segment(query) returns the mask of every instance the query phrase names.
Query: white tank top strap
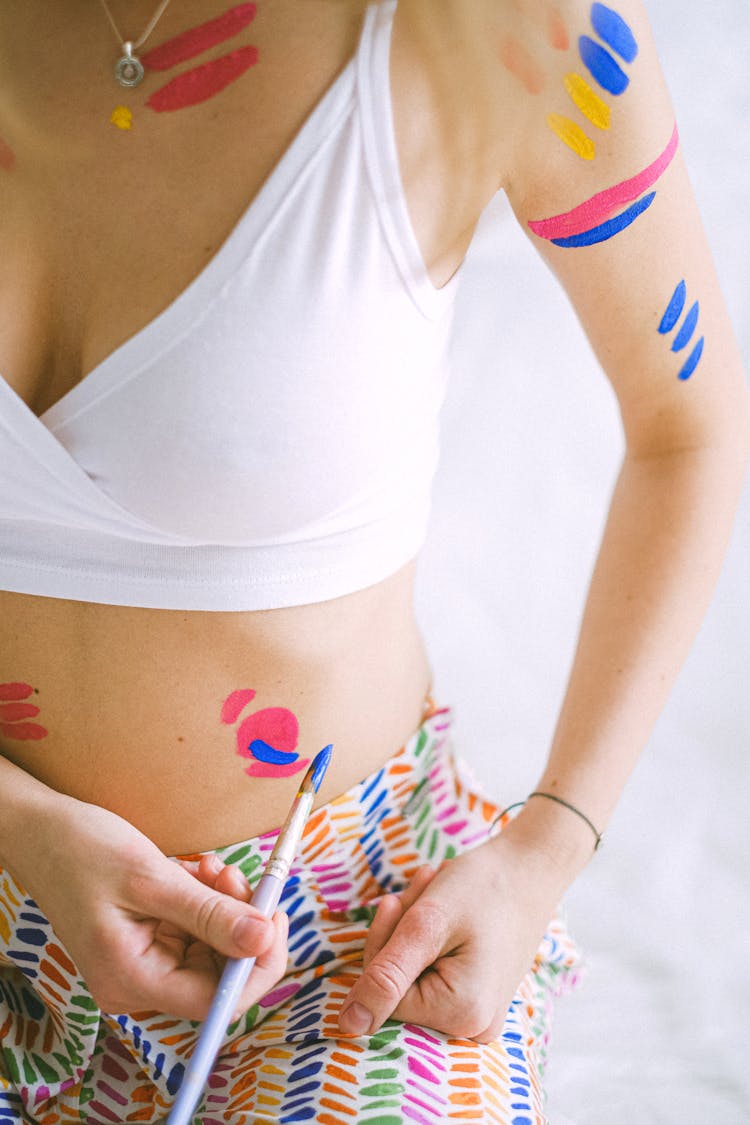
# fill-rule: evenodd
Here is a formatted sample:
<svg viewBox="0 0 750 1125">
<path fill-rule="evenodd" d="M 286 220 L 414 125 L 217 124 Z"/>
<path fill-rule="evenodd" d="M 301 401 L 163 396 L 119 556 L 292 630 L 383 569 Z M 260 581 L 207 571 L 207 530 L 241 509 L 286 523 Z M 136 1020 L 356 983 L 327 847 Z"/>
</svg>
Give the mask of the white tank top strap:
<svg viewBox="0 0 750 1125">
<path fill-rule="evenodd" d="M 402 279 L 418 308 L 429 318 L 439 317 L 455 295 L 457 276 L 440 289 L 435 287 L 428 273 L 411 219 L 402 181 L 395 129 L 390 76 L 391 43 L 397 0 L 375 0 L 368 8 L 358 53 L 357 66 L 358 98 L 362 125 L 365 156 L 381 224 Z"/>
</svg>

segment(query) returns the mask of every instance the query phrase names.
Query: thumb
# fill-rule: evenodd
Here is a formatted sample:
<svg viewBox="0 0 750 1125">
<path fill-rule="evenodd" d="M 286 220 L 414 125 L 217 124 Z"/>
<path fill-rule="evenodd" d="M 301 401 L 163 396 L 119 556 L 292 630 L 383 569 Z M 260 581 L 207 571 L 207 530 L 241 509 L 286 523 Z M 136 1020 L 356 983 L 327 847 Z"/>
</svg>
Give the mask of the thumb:
<svg viewBox="0 0 750 1125">
<path fill-rule="evenodd" d="M 160 880 L 158 890 L 159 902 L 151 907 L 158 917 L 177 926 L 220 953 L 233 958 L 259 956 L 268 950 L 274 940 L 275 931 L 273 923 L 255 907 L 204 885 L 176 865 L 170 864 L 170 878 Z"/>
<path fill-rule="evenodd" d="M 420 898 L 405 913 L 387 942 L 372 959 L 353 986 L 339 1014 L 339 1028 L 345 1035 L 359 1035 L 372 1034 L 394 1013 L 417 979 L 441 954 L 447 929 L 445 917 L 439 907 Z"/>
</svg>

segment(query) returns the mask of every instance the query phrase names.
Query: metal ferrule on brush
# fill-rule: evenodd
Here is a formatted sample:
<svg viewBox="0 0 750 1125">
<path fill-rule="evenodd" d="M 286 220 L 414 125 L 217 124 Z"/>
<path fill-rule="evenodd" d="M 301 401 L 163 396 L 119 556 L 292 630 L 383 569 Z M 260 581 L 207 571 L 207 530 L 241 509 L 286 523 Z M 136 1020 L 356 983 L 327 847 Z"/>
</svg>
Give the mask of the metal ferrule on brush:
<svg viewBox="0 0 750 1125">
<path fill-rule="evenodd" d="M 279 833 L 276 843 L 264 868 L 263 876 L 270 875 L 282 881 L 286 880 L 299 846 L 299 842 L 315 796 L 314 792 L 300 790 Z"/>
</svg>

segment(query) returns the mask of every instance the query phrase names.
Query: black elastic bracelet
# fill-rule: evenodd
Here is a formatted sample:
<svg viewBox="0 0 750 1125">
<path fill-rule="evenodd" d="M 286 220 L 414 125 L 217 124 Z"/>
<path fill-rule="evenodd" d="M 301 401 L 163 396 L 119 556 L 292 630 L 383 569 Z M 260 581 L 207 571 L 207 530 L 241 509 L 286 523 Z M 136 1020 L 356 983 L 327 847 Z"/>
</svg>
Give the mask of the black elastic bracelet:
<svg viewBox="0 0 750 1125">
<path fill-rule="evenodd" d="M 528 796 L 527 800 L 533 797 L 541 797 L 549 799 L 567 808 L 578 816 L 587 824 L 594 834 L 596 841 L 594 851 L 597 851 L 602 842 L 602 835 L 596 828 L 592 822 L 584 813 L 568 802 L 560 797 L 553 794 L 543 792 L 535 791 Z"/>
</svg>

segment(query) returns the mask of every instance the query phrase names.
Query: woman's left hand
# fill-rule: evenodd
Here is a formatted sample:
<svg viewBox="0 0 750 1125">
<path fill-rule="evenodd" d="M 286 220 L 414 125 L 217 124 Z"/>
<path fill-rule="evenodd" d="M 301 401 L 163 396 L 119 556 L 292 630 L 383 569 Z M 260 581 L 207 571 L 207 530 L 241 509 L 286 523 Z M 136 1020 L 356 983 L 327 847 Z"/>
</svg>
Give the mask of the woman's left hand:
<svg viewBox="0 0 750 1125">
<path fill-rule="evenodd" d="M 370 926 L 363 957 L 364 971 L 346 998 L 339 1019 L 340 1031 L 348 1035 L 372 1034 L 389 1018 L 426 1026 L 453 1036 L 488 1043 L 500 1036 L 512 998 L 524 974 L 531 967 L 547 925 L 569 880 L 548 855 L 513 840 L 507 831 L 476 848 L 444 862 L 437 871 L 425 864 L 401 893 L 384 895 Z"/>
</svg>

